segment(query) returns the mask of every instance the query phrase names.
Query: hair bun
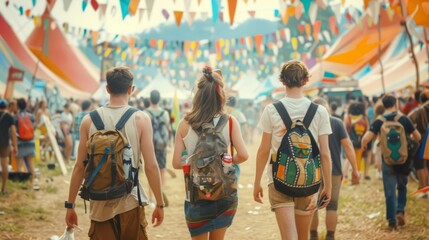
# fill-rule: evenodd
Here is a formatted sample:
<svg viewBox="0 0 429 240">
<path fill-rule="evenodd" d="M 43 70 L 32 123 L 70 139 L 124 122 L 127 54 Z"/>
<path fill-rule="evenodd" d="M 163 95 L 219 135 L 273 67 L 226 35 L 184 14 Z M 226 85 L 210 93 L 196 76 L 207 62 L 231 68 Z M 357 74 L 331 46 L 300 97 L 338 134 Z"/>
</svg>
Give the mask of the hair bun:
<svg viewBox="0 0 429 240">
<path fill-rule="evenodd" d="M 212 72 L 212 68 L 209 66 L 205 66 L 203 69 L 203 73 L 206 74 L 211 74 Z"/>
</svg>

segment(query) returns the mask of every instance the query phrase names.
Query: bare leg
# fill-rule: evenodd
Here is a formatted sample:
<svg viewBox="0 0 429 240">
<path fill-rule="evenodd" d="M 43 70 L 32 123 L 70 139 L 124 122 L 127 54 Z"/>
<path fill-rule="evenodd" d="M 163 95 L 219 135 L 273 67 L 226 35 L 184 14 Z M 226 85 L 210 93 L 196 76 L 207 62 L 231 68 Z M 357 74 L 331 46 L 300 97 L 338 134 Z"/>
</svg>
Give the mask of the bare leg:
<svg viewBox="0 0 429 240">
<path fill-rule="evenodd" d="M 35 177 L 35 173 L 34 158 L 33 156 L 27 156 L 26 158 L 28 166 L 29 166 L 29 170 L 31 173 L 30 187 L 33 187 Z"/>
<path fill-rule="evenodd" d="M 71 157 L 72 147 L 73 145 L 72 138 L 71 134 L 66 134 L 65 138 L 64 139 L 65 146 L 63 152 L 64 152 L 65 162 L 68 163 L 69 163 Z"/>
<path fill-rule="evenodd" d="M 211 232 L 210 232 L 209 236 L 209 240 L 222 240 L 224 239 L 227 228 L 225 227 L 226 228 L 217 229 Z"/>
<path fill-rule="evenodd" d="M 192 240 L 208 240 L 209 238 L 209 233 L 205 233 L 194 237 L 192 237 Z"/>
<path fill-rule="evenodd" d="M 298 233 L 298 239 L 301 240 L 308 240 L 309 238 L 310 227 L 313 215 L 299 215 L 295 214 L 296 224 L 296 229 Z"/>
<path fill-rule="evenodd" d="M 1 160 L 2 174 L 2 185 L 1 192 L 5 192 L 6 188 L 7 180 L 8 182 L 8 162 L 9 158 L 7 157 L 0 159 Z"/>
<path fill-rule="evenodd" d="M 310 229 L 313 231 L 317 231 L 318 226 L 319 222 L 318 215 L 318 211 L 315 211 L 313 215 Z"/>
<path fill-rule="evenodd" d="M 281 207 L 283 208 L 279 208 L 275 209 L 275 213 L 282 240 L 294 240 L 298 239 L 297 226 L 296 228 L 295 219 L 295 212 L 294 207 Z"/>
<path fill-rule="evenodd" d="M 337 220 L 338 218 L 337 211 L 332 211 L 330 210 L 326 212 L 326 227 L 327 231 L 331 231 L 335 232 L 336 230 Z"/>
</svg>

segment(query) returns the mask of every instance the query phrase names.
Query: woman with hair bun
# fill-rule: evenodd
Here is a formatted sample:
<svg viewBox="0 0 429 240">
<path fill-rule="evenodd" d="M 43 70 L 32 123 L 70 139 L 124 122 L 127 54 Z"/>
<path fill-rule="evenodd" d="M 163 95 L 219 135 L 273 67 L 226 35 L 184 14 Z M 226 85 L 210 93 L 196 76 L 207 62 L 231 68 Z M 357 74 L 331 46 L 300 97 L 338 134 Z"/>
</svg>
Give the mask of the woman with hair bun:
<svg viewBox="0 0 429 240">
<path fill-rule="evenodd" d="M 247 160 L 248 154 L 243 141 L 238 121 L 233 117 L 225 114 L 225 106 L 226 98 L 223 79 L 219 71 L 213 71 L 211 67 L 206 66 L 196 85 L 196 92 L 192 101 L 192 108 L 180 122 L 176 133 L 174 154 L 173 159 L 173 168 L 180 169 L 183 167 L 182 156 L 185 151 L 188 156 L 192 156 L 198 148 L 198 144 L 200 140 L 201 129 L 208 124 L 212 126 L 217 126 L 217 124 L 225 124 L 220 133 L 220 138 L 225 140 L 228 150 L 232 142 L 236 152 L 232 157 L 232 165 L 239 164 Z M 184 206 L 186 222 L 192 239 L 194 240 L 213 239 L 220 240 L 224 239 L 227 228 L 231 225 L 237 208 L 238 198 L 236 189 L 231 194 L 224 198 L 217 200 L 205 200 L 191 201 L 186 197 Z M 222 161 L 222 157 L 216 157 L 214 161 Z M 195 159 L 190 157 L 191 161 Z M 225 123 L 227 120 L 229 124 Z"/>
</svg>

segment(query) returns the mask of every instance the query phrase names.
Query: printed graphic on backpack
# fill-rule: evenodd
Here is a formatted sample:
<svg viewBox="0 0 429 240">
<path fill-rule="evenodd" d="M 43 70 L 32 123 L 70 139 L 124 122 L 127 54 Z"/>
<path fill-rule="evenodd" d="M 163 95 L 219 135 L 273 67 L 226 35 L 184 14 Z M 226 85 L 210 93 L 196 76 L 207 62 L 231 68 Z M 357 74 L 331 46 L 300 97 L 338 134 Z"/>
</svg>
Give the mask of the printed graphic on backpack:
<svg viewBox="0 0 429 240">
<path fill-rule="evenodd" d="M 316 193 L 319 189 L 321 180 L 320 160 L 319 149 L 311 133 L 308 128 L 317 110 L 317 105 L 311 105 L 302 123 L 299 119 L 293 123 L 289 115 L 281 102 L 276 102 L 274 105 L 285 123 L 287 130 L 278 149 L 277 154 L 273 154 L 271 160 L 274 186 L 276 190 L 292 197 L 302 197 L 309 196 Z"/>
</svg>

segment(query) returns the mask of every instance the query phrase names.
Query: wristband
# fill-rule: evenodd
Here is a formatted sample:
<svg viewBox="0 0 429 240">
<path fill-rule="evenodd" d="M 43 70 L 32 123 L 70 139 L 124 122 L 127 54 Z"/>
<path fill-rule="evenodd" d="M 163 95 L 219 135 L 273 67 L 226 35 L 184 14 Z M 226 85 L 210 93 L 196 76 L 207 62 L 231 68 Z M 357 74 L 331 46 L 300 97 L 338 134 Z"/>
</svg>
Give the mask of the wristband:
<svg viewBox="0 0 429 240">
<path fill-rule="evenodd" d="M 65 201 L 64 205 L 66 209 L 73 209 L 74 208 L 74 204 L 72 203 L 68 203 L 70 202 Z"/>
<path fill-rule="evenodd" d="M 156 205 L 156 208 L 158 208 L 162 209 L 166 206 L 163 204 L 159 205 Z"/>
</svg>

